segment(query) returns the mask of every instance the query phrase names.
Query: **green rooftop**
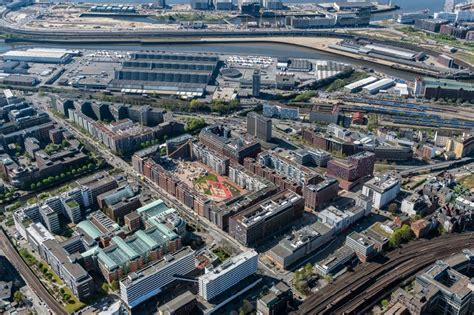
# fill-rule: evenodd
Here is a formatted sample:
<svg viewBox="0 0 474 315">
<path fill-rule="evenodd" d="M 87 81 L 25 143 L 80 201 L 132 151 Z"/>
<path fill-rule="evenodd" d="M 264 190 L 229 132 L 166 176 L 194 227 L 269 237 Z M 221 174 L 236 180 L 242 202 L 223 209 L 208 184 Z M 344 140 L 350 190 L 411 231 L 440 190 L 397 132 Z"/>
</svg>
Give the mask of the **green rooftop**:
<svg viewBox="0 0 474 315">
<path fill-rule="evenodd" d="M 178 237 L 177 234 L 164 225 L 160 224 L 164 226 L 150 228 L 144 231 L 142 230 L 137 231 L 134 235 L 125 239 L 116 236 L 111 239 L 112 244 L 106 248 L 98 250 L 98 259 L 109 271 L 119 267 L 127 265 L 130 261 L 139 257 L 145 257 L 152 250 L 161 247 L 166 248 L 169 241 Z"/>
<path fill-rule="evenodd" d="M 131 260 L 139 257 L 140 255 L 129 246 L 127 242 L 126 242 L 121 238 L 117 236 L 116 236 L 112 238 L 113 243 L 114 243 L 128 256 L 129 260 Z"/>
<path fill-rule="evenodd" d="M 98 239 L 102 234 L 98 229 L 92 222 L 88 220 L 86 220 L 79 222 L 77 225 L 77 227 L 81 228 L 83 231 L 85 233 L 90 237 L 93 239 Z"/>
<path fill-rule="evenodd" d="M 158 199 L 137 209 L 137 213 L 141 216 L 152 217 L 158 215 L 163 212 L 169 209 L 166 205 L 163 200 L 159 199 Z"/>
<path fill-rule="evenodd" d="M 69 206 L 71 208 L 79 207 L 79 205 L 75 200 L 71 199 L 72 200 L 68 200 L 66 203 L 68 207 Z"/>
<path fill-rule="evenodd" d="M 429 78 L 427 77 L 423 79 L 426 87 L 435 88 L 439 87 L 443 88 L 452 89 L 461 89 L 468 91 L 474 91 L 474 84 L 466 82 L 462 82 L 454 80 L 445 79 L 441 79 Z"/>
</svg>

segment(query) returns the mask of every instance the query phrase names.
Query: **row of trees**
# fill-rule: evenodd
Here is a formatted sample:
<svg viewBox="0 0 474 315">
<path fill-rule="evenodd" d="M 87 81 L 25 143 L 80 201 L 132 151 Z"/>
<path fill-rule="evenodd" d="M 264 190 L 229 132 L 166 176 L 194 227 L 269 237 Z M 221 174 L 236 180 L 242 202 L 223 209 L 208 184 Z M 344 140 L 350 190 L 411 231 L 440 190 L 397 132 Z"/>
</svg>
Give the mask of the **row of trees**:
<svg viewBox="0 0 474 315">
<path fill-rule="evenodd" d="M 61 173 L 55 176 L 50 176 L 39 181 L 30 184 L 30 189 L 33 190 L 42 188 L 56 182 L 62 181 L 73 176 L 102 167 L 104 163 L 104 160 L 99 160 L 94 164 L 91 162 L 82 165 Z"/>
<path fill-rule="evenodd" d="M 148 140 L 144 142 L 140 143 L 140 145 L 141 149 L 142 149 L 155 145 L 159 144 L 167 140 L 168 138 L 167 134 L 166 136 L 165 134 L 162 139 L 158 138 L 152 140 Z"/>
</svg>

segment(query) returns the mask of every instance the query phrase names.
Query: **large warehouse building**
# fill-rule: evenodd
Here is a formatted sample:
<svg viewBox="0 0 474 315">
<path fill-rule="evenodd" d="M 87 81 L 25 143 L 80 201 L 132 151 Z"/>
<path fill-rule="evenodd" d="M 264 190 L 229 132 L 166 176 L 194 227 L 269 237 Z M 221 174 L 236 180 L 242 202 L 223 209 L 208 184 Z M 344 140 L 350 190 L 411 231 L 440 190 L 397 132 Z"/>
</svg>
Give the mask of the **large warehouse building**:
<svg viewBox="0 0 474 315">
<path fill-rule="evenodd" d="M 123 62 L 121 68 L 115 70 L 114 80 L 111 81 L 110 86 L 113 89 L 128 89 L 151 90 L 157 93 L 164 94 L 180 94 L 180 92 L 186 92 L 203 94 L 208 84 L 212 83 L 216 75 L 218 66 L 219 57 L 210 55 L 193 55 L 177 54 L 155 53 L 135 53 L 131 55 L 131 60 Z"/>
<path fill-rule="evenodd" d="M 32 48 L 25 50 L 13 50 L 6 52 L 2 55 L 3 60 L 6 61 L 34 62 L 39 63 L 53 63 L 62 64 L 67 63 L 71 60 L 73 56 L 77 54 L 76 52 L 64 49 L 50 48 Z"/>
</svg>

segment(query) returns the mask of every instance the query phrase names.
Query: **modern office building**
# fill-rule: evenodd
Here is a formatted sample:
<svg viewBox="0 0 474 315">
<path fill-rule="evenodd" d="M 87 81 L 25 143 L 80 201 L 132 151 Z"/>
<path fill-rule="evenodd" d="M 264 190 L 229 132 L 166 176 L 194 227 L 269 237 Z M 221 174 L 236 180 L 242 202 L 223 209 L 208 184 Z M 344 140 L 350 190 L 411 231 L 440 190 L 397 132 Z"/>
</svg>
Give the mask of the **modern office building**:
<svg viewBox="0 0 474 315">
<path fill-rule="evenodd" d="M 312 154 L 307 151 L 306 152 L 310 156 L 304 156 L 304 152 L 299 151 L 303 156 L 298 157 L 298 152 L 295 161 L 293 161 L 279 153 L 278 150 L 268 150 L 259 154 L 256 161 L 263 167 L 271 171 L 273 171 L 301 185 L 315 184 L 323 180 L 321 176 L 310 168 L 297 164 L 298 161 L 307 162 L 310 158 L 317 163 L 324 163 L 328 156 L 323 153 L 315 152 Z"/>
<path fill-rule="evenodd" d="M 313 253 L 331 240 L 334 234 L 332 228 L 320 222 L 316 222 L 310 226 L 306 226 L 294 232 L 283 239 L 275 246 L 268 251 L 266 255 L 278 268 L 283 269 L 290 267 L 305 257 L 309 257 Z"/>
<path fill-rule="evenodd" d="M 213 125 L 203 128 L 199 135 L 199 139 L 204 145 L 217 152 L 229 158 L 234 162 L 243 163 L 244 157 L 256 157 L 256 156 L 260 150 L 260 144 L 254 141 L 238 135 L 233 135 L 230 129 L 221 125 Z"/>
<path fill-rule="evenodd" d="M 445 24 L 449 23 L 449 21 L 448 20 L 440 19 L 420 19 L 415 21 L 415 27 L 419 29 L 431 32 L 437 33 L 440 31 L 440 27 Z"/>
<path fill-rule="evenodd" d="M 378 209 L 380 209 L 387 205 L 390 202 L 395 199 L 400 191 L 400 179 L 390 174 L 386 174 L 380 177 L 376 177 L 369 181 L 364 184 L 362 191 L 363 194 L 372 200 L 373 206 Z"/>
<path fill-rule="evenodd" d="M 402 13 L 397 16 L 397 22 L 401 24 L 414 24 L 417 20 L 429 18 L 431 14 L 428 10 L 424 10 L 422 11 L 418 11 L 412 12 Z"/>
<path fill-rule="evenodd" d="M 40 256 L 44 256 L 44 254 L 41 246 L 45 241 L 50 240 L 55 240 L 54 236 L 47 230 L 43 224 L 38 222 L 36 223 L 32 223 L 25 229 L 26 233 L 26 238 L 28 242 L 32 248 L 34 250 L 40 254 Z"/>
<path fill-rule="evenodd" d="M 326 178 L 325 180 L 317 184 L 313 185 L 306 185 L 303 189 L 303 196 L 305 200 L 305 205 L 306 209 L 311 210 L 316 210 L 324 206 L 330 201 L 338 196 L 339 184 L 337 180 L 333 178 Z"/>
<path fill-rule="evenodd" d="M 469 277 L 461 273 L 443 261 L 438 261 L 421 274 L 416 276 L 415 290 L 419 292 L 426 292 L 428 302 L 428 313 L 455 314 L 461 315 L 470 314 L 472 310 L 473 297 L 472 290 L 472 283 Z"/>
<path fill-rule="evenodd" d="M 104 172 L 100 172 L 100 173 L 78 180 L 77 183 L 90 189 L 92 202 L 95 203 L 97 202 L 97 196 L 98 196 L 108 191 L 118 188 L 118 184 L 115 179 Z"/>
<path fill-rule="evenodd" d="M 190 247 L 186 247 L 170 255 L 166 255 L 164 258 L 141 270 L 130 274 L 120 281 L 120 292 L 122 301 L 130 308 L 134 307 L 154 296 L 163 290 L 167 286 L 171 284 L 175 279 L 174 275 L 184 276 L 195 270 L 195 263 L 194 252 Z"/>
<path fill-rule="evenodd" d="M 357 154 L 349 156 L 346 160 L 338 160 L 334 159 L 329 161 L 327 167 L 327 174 L 336 178 L 340 179 L 340 187 L 344 189 L 348 190 L 356 183 L 364 178 L 373 174 L 374 167 L 375 163 L 375 154 L 367 151 L 364 151 Z"/>
<path fill-rule="evenodd" d="M 133 189 L 129 185 L 125 185 L 116 189 L 112 191 L 107 192 L 97 196 L 97 201 L 100 208 L 103 209 L 112 220 L 120 220 L 120 222 L 123 222 L 123 217 L 127 214 L 133 211 L 141 206 L 141 201 L 140 203 L 139 197 Z"/>
<path fill-rule="evenodd" d="M 273 235 L 287 229 L 291 226 L 290 222 L 301 216 L 304 210 L 304 199 L 295 193 L 288 190 L 284 190 L 279 193 L 264 200 L 242 211 L 229 219 L 229 234 L 238 241 L 246 246 L 253 246 L 264 241 Z"/>
<path fill-rule="evenodd" d="M 258 97 L 260 96 L 261 82 L 261 74 L 259 70 L 255 70 L 252 76 L 252 96 L 254 97 Z"/>
<path fill-rule="evenodd" d="M 234 5 L 232 0 L 213 0 L 214 9 L 217 10 L 221 11 L 222 10 L 228 11 L 233 9 Z"/>
<path fill-rule="evenodd" d="M 332 205 L 317 213 L 318 221 L 328 226 L 333 229 L 334 233 L 339 233 L 345 230 L 357 221 L 367 215 L 371 213 L 372 203 L 365 195 L 361 195 L 355 198 L 355 202 L 350 207 L 343 209 L 339 209 Z"/>
<path fill-rule="evenodd" d="M 294 152 L 295 160 L 296 163 L 306 166 L 314 166 L 325 167 L 330 159 L 331 159 L 331 155 L 327 152 L 323 150 L 314 148 L 308 149 L 299 149 Z"/>
<path fill-rule="evenodd" d="M 249 250 L 230 258 L 221 265 L 211 270 L 198 278 L 199 288 L 199 295 L 207 301 L 211 300 L 220 295 L 237 284 L 244 279 L 256 273 L 258 262 L 258 253 L 253 250 Z"/>
<path fill-rule="evenodd" d="M 252 136 L 260 140 L 267 142 L 271 141 L 272 137 L 272 122 L 271 118 L 265 117 L 254 112 L 247 113 L 247 133 Z"/>
<path fill-rule="evenodd" d="M 347 265 L 351 265 L 356 258 L 354 250 L 349 247 L 344 245 L 338 249 L 328 257 L 314 265 L 316 270 L 321 276 L 333 275 L 335 274 Z"/>
<path fill-rule="evenodd" d="M 59 217 L 58 212 L 54 211 L 50 206 L 45 204 L 39 207 L 39 212 L 42 219 L 42 221 L 50 232 L 55 234 L 59 233 L 61 229 Z"/>
<path fill-rule="evenodd" d="M 266 103 L 264 103 L 263 106 L 262 114 L 266 117 L 270 117 L 271 118 L 273 117 L 283 119 L 291 119 L 295 120 L 299 119 L 299 108 L 297 107 L 286 107 L 278 105 L 274 105 Z"/>
<path fill-rule="evenodd" d="M 346 238 L 346 246 L 352 248 L 358 257 L 362 262 L 365 262 L 371 258 L 376 255 L 377 252 L 375 248 L 375 243 L 368 235 L 361 233 L 355 232 L 351 232 Z"/>
<path fill-rule="evenodd" d="M 209 0 L 191 0 L 191 8 L 194 10 L 208 10 L 210 9 L 210 5 Z"/>
<path fill-rule="evenodd" d="M 136 272 L 151 262 L 155 261 L 170 253 L 175 252 L 181 248 L 181 238 L 164 224 L 157 222 L 154 227 L 144 230 L 139 230 L 132 235 L 124 239 L 117 236 L 112 237 L 110 241 L 110 245 L 102 249 L 99 249 L 97 254 L 99 268 L 104 277 L 109 283 L 115 280 L 117 280 L 130 273 Z"/>
</svg>

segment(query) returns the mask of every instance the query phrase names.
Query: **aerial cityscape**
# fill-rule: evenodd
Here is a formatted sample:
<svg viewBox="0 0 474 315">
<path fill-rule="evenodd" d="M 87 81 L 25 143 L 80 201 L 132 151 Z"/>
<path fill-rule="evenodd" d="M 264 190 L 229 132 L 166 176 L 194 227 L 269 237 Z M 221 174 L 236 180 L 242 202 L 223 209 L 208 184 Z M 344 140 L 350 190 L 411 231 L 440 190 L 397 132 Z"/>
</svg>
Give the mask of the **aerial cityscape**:
<svg viewBox="0 0 474 315">
<path fill-rule="evenodd" d="M 474 1 L 470 0 L 211 0 L 80 0 L 0 0 L 0 314 L 169 315 L 220 314 L 238 315 L 329 314 L 474 314 Z"/>
</svg>

